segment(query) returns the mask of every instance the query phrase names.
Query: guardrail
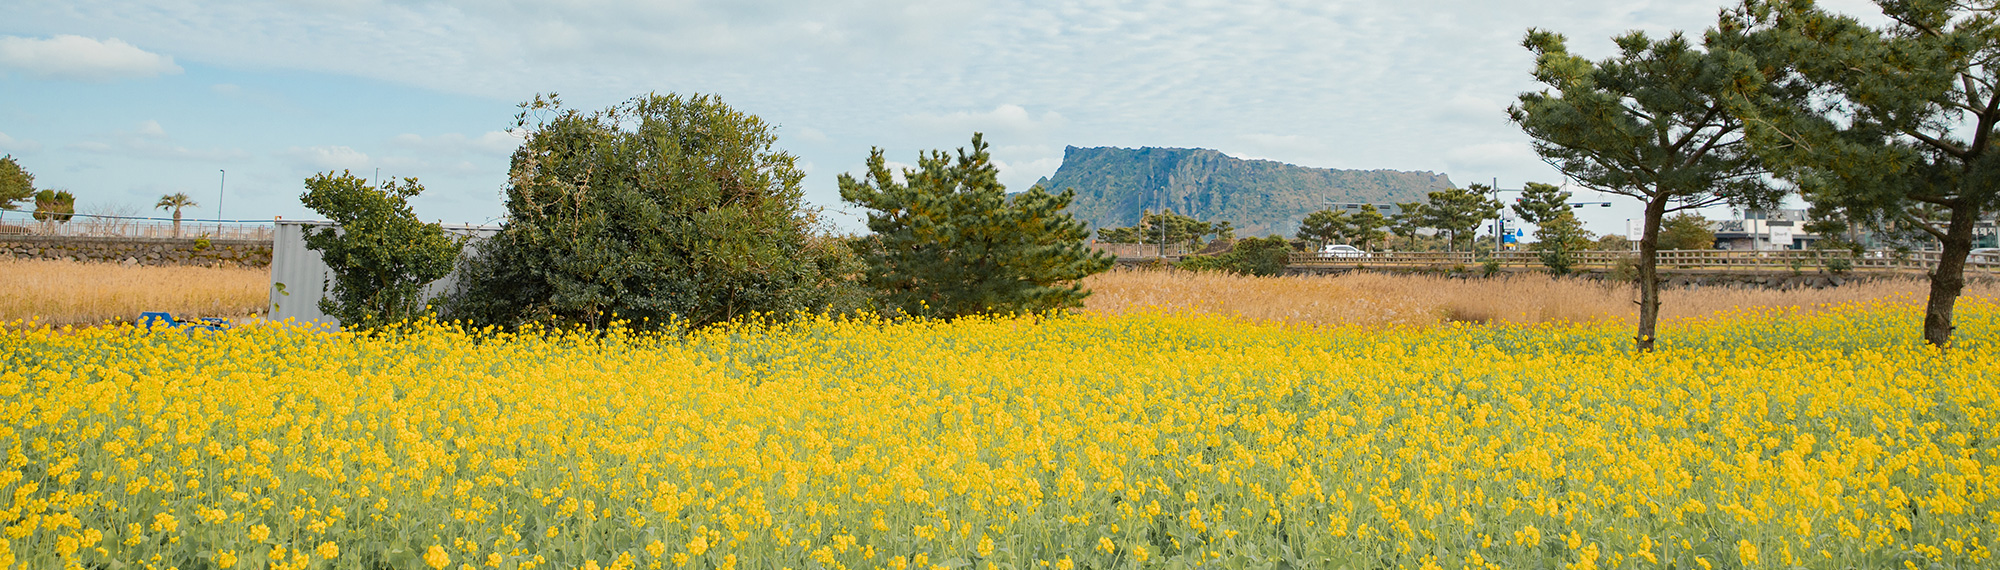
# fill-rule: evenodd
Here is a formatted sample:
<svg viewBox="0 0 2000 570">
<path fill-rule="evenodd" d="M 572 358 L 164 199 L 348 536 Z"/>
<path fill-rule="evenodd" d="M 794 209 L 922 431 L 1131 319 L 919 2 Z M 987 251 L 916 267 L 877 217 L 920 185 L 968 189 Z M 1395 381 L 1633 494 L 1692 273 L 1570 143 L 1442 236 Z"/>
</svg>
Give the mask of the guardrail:
<svg viewBox="0 0 2000 570">
<path fill-rule="evenodd" d="M 1941 254 L 1937 252 L 1901 252 L 1886 250 L 1870 250 L 1857 255 L 1843 250 L 1783 250 L 1761 251 L 1735 250 L 1667 250 L 1657 252 L 1656 260 L 1660 268 L 1710 270 L 1753 269 L 1817 270 L 1845 264 L 1848 270 L 1928 270 L 1936 266 Z M 1371 252 L 1343 257 L 1328 256 L 1313 252 L 1294 252 L 1291 257 L 1291 265 L 1328 267 L 1357 266 L 1413 268 L 1446 268 L 1475 266 L 1491 260 L 1503 267 L 1542 267 L 1541 253 L 1530 251 L 1506 251 L 1482 256 L 1467 252 Z M 1635 259 L 1638 253 L 1630 251 L 1580 251 L 1571 253 L 1575 268 L 1610 268 L 1623 259 Z M 1967 259 L 1968 270 L 2000 271 L 2000 255 L 1986 254 Z"/>
</svg>

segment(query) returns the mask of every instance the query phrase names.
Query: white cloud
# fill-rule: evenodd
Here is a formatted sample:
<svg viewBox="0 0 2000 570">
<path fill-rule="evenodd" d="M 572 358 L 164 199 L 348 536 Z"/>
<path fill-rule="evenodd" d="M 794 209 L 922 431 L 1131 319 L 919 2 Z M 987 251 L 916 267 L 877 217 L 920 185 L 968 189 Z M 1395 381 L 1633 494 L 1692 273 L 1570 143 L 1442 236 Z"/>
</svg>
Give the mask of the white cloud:
<svg viewBox="0 0 2000 570">
<path fill-rule="evenodd" d="M 796 132 L 796 138 L 803 141 L 815 143 L 823 143 L 828 141 L 829 137 L 823 132 L 817 129 L 810 127 L 799 127 Z"/>
<path fill-rule="evenodd" d="M 1511 101 L 1505 102 L 1461 92 L 1442 104 L 1439 110 L 1440 117 L 1446 120 L 1480 125 L 1493 124 L 1506 124 L 1508 120 L 1506 111 Z"/>
<path fill-rule="evenodd" d="M 291 147 L 277 154 L 295 168 L 318 172 L 339 170 L 362 171 L 373 166 L 369 155 L 346 146 L 330 146 Z"/>
<path fill-rule="evenodd" d="M 397 146 L 437 156 L 455 156 L 461 154 L 472 154 L 504 157 L 509 155 L 525 141 L 522 134 L 509 131 L 489 131 L 472 138 L 456 132 L 426 137 L 421 135 L 406 133 L 393 137 L 390 142 Z"/>
<path fill-rule="evenodd" d="M 182 73 L 182 68 L 175 64 L 172 57 L 146 51 L 116 38 L 103 41 L 77 35 L 58 35 L 47 40 L 10 36 L 0 37 L 0 69 L 11 69 L 42 77 L 89 81 L 105 81 L 123 78 L 139 78 Z"/>
<path fill-rule="evenodd" d="M 33 152 L 41 149 L 40 143 L 30 140 L 17 139 L 3 132 L 0 132 L 0 151 L 19 152 Z"/>
<path fill-rule="evenodd" d="M 996 133 L 1013 135 L 1038 134 L 1063 126 L 1069 122 L 1056 111 L 1046 111 L 1037 116 L 1018 104 L 1002 104 L 987 112 L 967 112 L 963 111 L 941 114 L 922 113 L 907 115 L 904 120 L 911 125 L 931 131 L 969 136 L 973 132 L 981 132 L 991 135 Z"/>
<path fill-rule="evenodd" d="M 199 149 L 180 144 L 170 136 L 157 120 L 141 121 L 133 131 L 119 131 L 108 136 L 69 145 L 65 148 L 92 153 L 138 158 L 184 161 L 226 161 L 247 158 L 249 154 L 239 149 Z"/>
<path fill-rule="evenodd" d="M 1539 163 L 1540 159 L 1527 142 L 1490 142 L 1455 147 L 1446 152 L 1444 158 L 1454 171 L 1467 172 L 1491 172 L 1497 169 L 1510 167 L 1524 163 Z M 1478 181 L 1479 176 L 1473 176 L 1474 181 Z"/>
</svg>

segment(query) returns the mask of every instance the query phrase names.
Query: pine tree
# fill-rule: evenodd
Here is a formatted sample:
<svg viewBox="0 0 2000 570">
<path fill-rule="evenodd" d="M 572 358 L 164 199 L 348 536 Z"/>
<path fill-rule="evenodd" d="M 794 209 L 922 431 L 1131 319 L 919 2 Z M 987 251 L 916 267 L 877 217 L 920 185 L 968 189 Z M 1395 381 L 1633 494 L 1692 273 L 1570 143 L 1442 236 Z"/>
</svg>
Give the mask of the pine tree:
<svg viewBox="0 0 2000 570">
<path fill-rule="evenodd" d="M 2000 207 L 2000 145 L 2000 63 L 2000 31 L 1995 2 L 1877 1 L 1890 25 L 1874 29 L 1851 17 L 1829 13 L 1805 0 L 1754 0 L 1724 15 L 1717 37 L 1755 49 L 1774 51 L 1783 57 L 1783 65 L 1765 65 L 1739 75 L 1733 83 L 1738 100 L 1734 111 L 1745 118 L 1750 141 L 1781 176 L 1797 184 L 1818 212 L 1838 212 L 1866 227 L 1915 229 L 1935 240 L 1941 250 L 1931 280 L 1923 328 L 1925 341 L 1942 348 L 1950 345 L 1956 299 L 1964 292 L 1966 260 L 1973 244 L 1974 228 Z M 1786 97 L 1803 91 L 1815 97 Z"/>
<path fill-rule="evenodd" d="M 1323 249 L 1329 244 L 1339 241 L 1344 241 L 1350 236 L 1356 233 L 1352 217 L 1348 212 L 1329 210 L 1320 210 L 1307 215 L 1296 233 L 1297 238 L 1316 244 L 1316 249 Z"/>
<path fill-rule="evenodd" d="M 1549 184 L 1528 181 L 1512 209 L 1525 222 L 1539 226 L 1571 210 L 1568 200 L 1572 197 L 1571 193 Z"/>
<path fill-rule="evenodd" d="M 1462 242 L 1470 250 L 1472 232 L 1484 222 L 1496 216 L 1501 207 L 1498 203 L 1487 196 L 1491 187 L 1480 184 L 1473 184 L 1466 188 L 1452 188 L 1428 193 L 1419 215 L 1421 225 L 1448 233 L 1447 251 L 1452 251 L 1454 247 Z"/>
<path fill-rule="evenodd" d="M 1725 202 L 1752 205 L 1774 203 L 1776 192 L 1762 182 L 1765 169 L 1743 139 L 1743 124 L 1729 113 L 1727 100 L 1735 76 L 1758 65 L 1761 53 L 1697 47 L 1677 32 L 1657 41 L 1640 31 L 1613 38 L 1620 50 L 1617 56 L 1594 62 L 1569 52 L 1563 35 L 1543 30 L 1530 30 L 1522 44 L 1537 57 L 1533 75 L 1550 89 L 1521 94 L 1508 116 L 1532 138 L 1536 152 L 1571 179 L 1594 190 L 1634 197 L 1644 204 L 1644 229 L 1637 266 L 1640 294 L 1636 347 L 1649 352 L 1654 346 L 1660 305 L 1659 280 L 1656 263 L 1661 223 L 1667 213 Z"/>
<path fill-rule="evenodd" d="M 946 318 L 985 313 L 1040 312 L 1077 306 L 1088 293 L 1077 281 L 1110 268 L 1115 259 L 1085 247 L 1086 225 L 1064 212 L 1074 195 L 1072 190 L 1053 195 L 1038 186 L 1009 200 L 980 133 L 973 134 L 970 153 L 961 147 L 955 158 L 939 150 L 920 155 L 918 168 L 902 171 L 904 182 L 897 182 L 879 149 L 872 150 L 864 180 L 842 174 L 838 182 L 844 201 L 869 209 L 868 226 L 875 233 L 857 246 L 868 267 L 865 279 L 887 305 L 907 315 Z"/>
</svg>

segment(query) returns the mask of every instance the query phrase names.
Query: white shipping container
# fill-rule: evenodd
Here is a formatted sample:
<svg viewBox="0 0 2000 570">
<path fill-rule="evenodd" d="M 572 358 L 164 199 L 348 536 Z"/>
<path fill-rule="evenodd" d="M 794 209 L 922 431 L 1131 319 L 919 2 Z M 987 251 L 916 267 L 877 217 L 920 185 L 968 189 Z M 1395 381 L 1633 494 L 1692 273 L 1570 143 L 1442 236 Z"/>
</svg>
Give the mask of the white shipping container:
<svg viewBox="0 0 2000 570">
<path fill-rule="evenodd" d="M 313 323 L 336 331 L 339 326 L 338 320 L 321 312 L 318 304 L 330 291 L 332 275 L 319 253 L 306 247 L 304 233 L 307 228 L 333 227 L 332 221 L 293 221 L 281 220 L 276 223 L 272 250 L 269 318 L 278 321 L 290 320 L 299 323 Z M 471 237 L 461 258 L 472 253 L 472 245 L 498 233 L 500 227 L 449 224 L 442 226 L 448 234 Z M 457 274 L 455 269 L 451 274 L 426 286 L 423 291 L 426 299 L 434 299 L 456 288 Z"/>
</svg>

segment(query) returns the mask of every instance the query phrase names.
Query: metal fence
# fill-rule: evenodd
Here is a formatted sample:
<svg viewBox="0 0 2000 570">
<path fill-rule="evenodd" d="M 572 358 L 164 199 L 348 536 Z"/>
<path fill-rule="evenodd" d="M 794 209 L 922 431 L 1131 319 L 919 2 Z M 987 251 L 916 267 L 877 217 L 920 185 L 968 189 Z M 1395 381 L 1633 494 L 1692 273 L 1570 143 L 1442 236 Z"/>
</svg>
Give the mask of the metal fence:
<svg viewBox="0 0 2000 570">
<path fill-rule="evenodd" d="M 148 238 L 196 238 L 266 240 L 273 239 L 273 222 L 258 220 L 183 220 L 177 224 L 169 218 L 155 218 L 74 214 L 65 222 L 36 220 L 30 213 L 17 210 L 0 211 L 0 235 Z"/>
<path fill-rule="evenodd" d="M 1170 244 L 1165 246 L 1164 250 L 1157 244 L 1113 243 L 1091 243 L 1088 247 L 1117 257 L 1130 258 L 1147 258 L 1164 256 L 1169 257 L 1178 257 L 1187 255 L 1193 251 L 1185 244 Z"/>
<path fill-rule="evenodd" d="M 1845 270 L 1925 271 L 1937 267 L 1940 252 L 1877 250 L 1865 251 L 1858 255 L 1844 250 L 1785 250 L 1763 251 L 1724 250 L 1667 250 L 1657 252 L 1656 262 L 1661 268 L 1707 270 L 1817 270 L 1838 268 Z M 1538 267 L 1543 266 L 1539 251 L 1507 251 L 1495 254 L 1477 255 L 1467 252 L 1371 252 L 1343 257 L 1334 257 L 1312 252 L 1292 253 L 1291 264 L 1301 266 L 1356 266 L 1418 268 L 1470 267 L 1492 261 L 1503 267 Z M 1571 253 L 1575 268 L 1611 268 L 1620 261 L 1636 259 L 1636 251 L 1581 251 Z M 1967 262 L 1968 269 L 1986 272 L 2000 271 L 2000 255 L 1988 253 L 1971 257 Z"/>
</svg>

